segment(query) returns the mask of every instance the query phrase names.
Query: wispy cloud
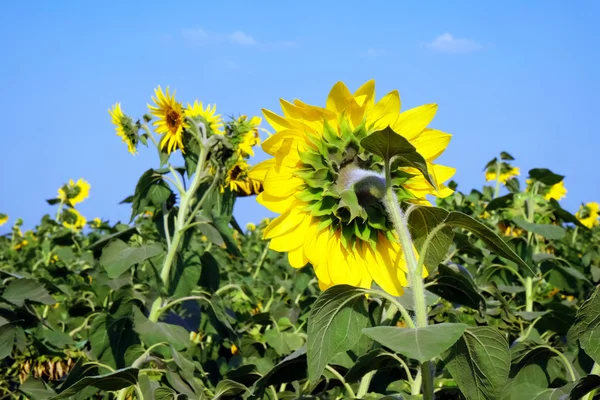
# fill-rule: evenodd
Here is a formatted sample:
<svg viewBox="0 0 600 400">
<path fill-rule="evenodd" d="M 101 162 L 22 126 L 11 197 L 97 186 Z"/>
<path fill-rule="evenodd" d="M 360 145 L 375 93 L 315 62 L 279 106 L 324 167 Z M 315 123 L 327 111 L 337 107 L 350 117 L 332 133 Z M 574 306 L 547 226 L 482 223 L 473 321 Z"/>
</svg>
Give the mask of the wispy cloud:
<svg viewBox="0 0 600 400">
<path fill-rule="evenodd" d="M 253 46 L 257 44 L 257 41 L 251 36 L 241 31 L 237 31 L 230 33 L 223 33 L 211 32 L 201 28 L 195 28 L 191 29 L 183 29 L 180 34 L 187 44 L 194 46 L 205 46 L 211 44 L 228 43 L 245 46 Z"/>
<path fill-rule="evenodd" d="M 432 42 L 427 43 L 428 48 L 435 51 L 447 53 L 469 53 L 481 50 L 483 46 L 473 40 L 464 38 L 458 38 L 449 33 L 445 33 L 435 38 Z"/>
<path fill-rule="evenodd" d="M 236 31 L 228 35 L 228 39 L 232 42 L 241 45 L 256 45 L 257 43 L 255 39 L 251 36 L 245 33 L 240 31 Z"/>
<path fill-rule="evenodd" d="M 379 57 L 384 56 L 390 54 L 390 52 L 386 50 L 378 48 L 370 48 L 366 51 L 361 53 L 362 56 L 369 57 Z"/>
</svg>

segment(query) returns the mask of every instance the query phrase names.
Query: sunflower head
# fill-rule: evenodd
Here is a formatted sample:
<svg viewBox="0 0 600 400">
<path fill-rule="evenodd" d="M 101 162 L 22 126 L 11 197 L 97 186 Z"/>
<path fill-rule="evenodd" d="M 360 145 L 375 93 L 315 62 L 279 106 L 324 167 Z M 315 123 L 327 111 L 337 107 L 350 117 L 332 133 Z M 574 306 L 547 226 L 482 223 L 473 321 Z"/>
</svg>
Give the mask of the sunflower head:
<svg viewBox="0 0 600 400">
<path fill-rule="evenodd" d="M 433 163 L 448 146 L 451 135 L 428 127 L 435 114 L 437 105 L 429 104 L 402 112 L 399 93 L 394 90 L 376 102 L 374 82 L 370 80 L 352 94 L 342 82 L 335 84 L 328 96 L 325 108 L 308 105 L 298 100 L 291 102 L 281 100 L 283 116 L 264 109 L 265 118 L 277 132 L 263 143 L 262 147 L 272 158 L 257 165 L 251 172 L 250 177 L 262 182 L 265 190 L 257 198 L 259 202 L 280 215 L 264 230 L 264 238 L 271 239 L 270 246 L 274 250 L 287 252 L 291 266 L 302 267 L 310 261 L 323 288 L 337 284 L 346 284 L 367 287 L 374 281 L 391 294 L 399 295 L 407 283 L 405 266 L 399 245 L 380 199 L 385 186 L 383 179 L 383 160 L 362 147 L 361 141 L 373 133 L 390 129 L 414 147 L 428 172 L 427 176 L 405 159 L 397 158 L 392 162 L 390 170 L 391 184 L 399 201 L 429 204 L 426 195 L 445 197 L 453 192 L 442 183 L 454 175 L 454 169 Z"/>
<path fill-rule="evenodd" d="M 229 137 L 239 156 L 246 158 L 254 155 L 253 147 L 260 144 L 261 140 L 259 134 L 259 126 L 263 120 L 259 117 L 253 117 L 249 120 L 244 114 L 227 126 L 227 136 Z"/>
<path fill-rule="evenodd" d="M 249 176 L 249 167 L 247 163 L 244 159 L 239 159 L 228 169 L 224 183 L 221 187 L 221 194 L 227 189 L 235 193 L 239 196 L 249 196 L 257 194 L 262 191 L 262 186 L 261 182 L 253 179 Z"/>
<path fill-rule="evenodd" d="M 591 229 L 599 224 L 600 224 L 599 218 L 600 214 L 600 205 L 596 202 L 590 202 L 582 205 L 576 215 L 576 216 L 581 223 L 588 228 Z"/>
<path fill-rule="evenodd" d="M 507 181 L 512 178 L 520 175 L 520 168 L 516 167 L 513 167 L 507 163 L 503 162 L 498 165 L 494 164 L 488 166 L 485 176 L 486 181 L 494 181 L 498 180 L 505 185 Z"/>
<path fill-rule="evenodd" d="M 207 130 L 208 137 L 213 134 L 223 135 L 223 123 L 220 115 L 216 113 L 216 105 L 207 105 L 205 109 L 202 102 L 197 100 L 192 104 L 188 104 L 184 112 L 185 116 L 189 117 L 200 123 L 204 123 Z"/>
<path fill-rule="evenodd" d="M 132 119 L 123 113 L 120 103 L 116 103 L 113 108 L 108 110 L 111 116 L 111 120 L 115 128 L 117 135 L 122 138 L 122 141 L 127 144 L 129 152 L 134 156 L 137 152 L 137 146 L 139 139 L 137 133 L 139 129 L 134 123 Z"/>
<path fill-rule="evenodd" d="M 9 219 L 8 215 L 1 213 L 0 214 L 0 226 L 1 226 L 7 223 Z"/>
<path fill-rule="evenodd" d="M 58 189 L 58 199 L 63 203 L 67 203 L 72 206 L 73 206 L 85 200 L 89 195 L 90 187 L 91 187 L 89 183 L 81 178 L 76 182 L 72 179 L 70 179 L 69 183 L 64 185 Z"/>
<path fill-rule="evenodd" d="M 564 185 L 564 181 L 560 181 L 559 183 L 553 185 L 548 188 L 546 193 L 544 196 L 546 200 L 548 200 L 553 199 L 558 201 L 565 197 L 566 197 L 567 190 Z"/>
<path fill-rule="evenodd" d="M 61 219 L 64 227 L 76 231 L 78 231 L 84 228 L 87 222 L 87 219 L 79 213 L 76 209 L 72 208 L 67 208 L 62 211 Z"/>
<path fill-rule="evenodd" d="M 156 132 L 162 136 L 160 143 L 160 148 L 169 154 L 174 150 L 181 149 L 183 153 L 183 131 L 185 127 L 185 123 L 184 112 L 180 103 L 175 100 L 175 91 L 170 95 L 168 86 L 164 93 L 159 85 L 155 92 L 155 96 L 152 97 L 155 105 L 148 105 L 151 114 L 158 118 L 153 122 Z"/>
</svg>

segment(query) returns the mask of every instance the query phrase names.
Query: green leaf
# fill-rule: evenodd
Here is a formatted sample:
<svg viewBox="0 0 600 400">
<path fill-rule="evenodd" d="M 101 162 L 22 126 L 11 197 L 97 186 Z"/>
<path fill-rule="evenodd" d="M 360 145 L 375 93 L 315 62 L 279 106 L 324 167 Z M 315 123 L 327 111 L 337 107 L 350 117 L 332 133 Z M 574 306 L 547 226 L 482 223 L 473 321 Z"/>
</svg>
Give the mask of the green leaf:
<svg viewBox="0 0 600 400">
<path fill-rule="evenodd" d="M 157 208 L 160 209 L 173 193 L 170 188 L 163 180 L 162 175 L 153 169 L 149 169 L 142 174 L 136 186 L 132 201 L 132 210 L 131 221 L 142 212 L 145 207 L 152 205 Z"/>
<path fill-rule="evenodd" d="M 362 334 L 362 329 L 368 325 L 368 316 L 366 310 L 365 290 L 347 285 L 337 285 L 328 289 L 319 296 L 313 305 L 309 316 L 307 332 L 308 336 L 307 341 L 308 374 L 311 384 L 315 385 L 322 374 L 327 364 L 336 354 L 346 351 L 359 341 Z"/>
<path fill-rule="evenodd" d="M 490 201 L 484 210 L 490 212 L 496 210 L 510 207 L 512 205 L 514 197 L 514 193 L 509 193 L 509 194 L 502 196 L 496 198 Z"/>
<path fill-rule="evenodd" d="M 400 160 L 400 166 L 413 167 L 420 171 L 428 182 L 436 189 L 436 184 L 429 174 L 426 161 L 417 151 L 415 147 L 405 138 L 388 126 L 385 129 L 371 133 L 368 136 L 361 140 L 360 144 L 363 148 L 372 153 L 377 155 L 383 159 L 387 169 L 392 159 L 396 158 Z"/>
<path fill-rule="evenodd" d="M 100 250 L 114 239 L 120 239 L 126 242 L 134 234 L 139 233 L 137 227 L 130 227 L 128 228 L 109 235 L 103 236 L 100 239 L 86 247 L 86 249 L 96 251 Z"/>
<path fill-rule="evenodd" d="M 300 348 L 303 344 L 303 339 L 294 332 L 280 332 L 276 329 L 271 329 L 264 333 L 264 336 L 267 342 L 280 356 L 285 356 Z"/>
<path fill-rule="evenodd" d="M 511 361 L 509 347 L 504 335 L 496 329 L 489 327 L 468 328 L 462 336 L 446 354 L 444 362 L 448 371 L 454 379 L 464 396 L 468 399 L 500 399 L 500 394 L 508 379 Z"/>
<path fill-rule="evenodd" d="M 566 400 L 570 390 L 573 386 L 572 382 L 560 388 L 541 388 L 533 384 L 525 383 L 512 387 L 509 399 L 512 400 Z"/>
<path fill-rule="evenodd" d="M 298 381 L 305 379 L 307 375 L 307 366 L 306 347 L 304 346 L 287 357 L 273 367 L 261 378 L 254 384 L 254 393 L 259 399 L 265 388 L 271 385 L 279 385 L 283 383 Z"/>
<path fill-rule="evenodd" d="M 577 217 L 564 209 L 560 205 L 556 199 L 550 199 L 549 202 L 553 210 L 554 215 L 561 220 L 565 222 L 572 223 L 584 229 L 589 229 L 581 223 Z"/>
<path fill-rule="evenodd" d="M 231 380 L 225 379 L 220 381 L 217 385 L 215 389 L 215 395 L 212 400 L 220 399 L 226 396 L 235 396 L 245 392 L 250 392 L 248 388 L 244 385 L 240 383 Z"/>
<path fill-rule="evenodd" d="M 597 286 L 592 294 L 581 306 L 577 312 L 575 322 L 568 334 L 571 340 L 578 340 L 581 347 L 595 362 L 600 364 L 600 318 L 597 317 L 600 315 L 600 286 Z"/>
<path fill-rule="evenodd" d="M 198 230 L 212 243 L 219 247 L 225 245 L 225 242 L 218 229 L 211 224 L 207 223 L 203 223 L 198 225 Z"/>
<path fill-rule="evenodd" d="M 126 350 L 131 346 L 140 343 L 138 335 L 133 330 L 133 322 L 130 315 L 126 315 L 117 317 L 107 314 L 102 314 L 95 317 L 90 332 L 90 342 L 94 356 L 100 361 L 114 368 L 125 366 L 125 358 Z"/>
<path fill-rule="evenodd" d="M 144 344 L 148 346 L 162 342 L 167 342 L 177 350 L 182 350 L 188 347 L 190 343 L 189 338 L 189 332 L 184 328 L 180 326 L 161 322 L 153 322 L 146 318 L 138 308 L 134 308 L 134 330 L 138 333 Z"/>
<path fill-rule="evenodd" d="M 398 364 L 397 360 L 393 356 L 393 355 L 381 348 L 377 348 L 359 357 L 349 370 L 344 377 L 347 382 L 356 382 L 369 372 L 372 371 L 386 368 L 393 364 Z"/>
<path fill-rule="evenodd" d="M 420 253 L 424 242 L 434 228 L 440 224 L 446 219 L 448 212 L 442 209 L 434 207 L 416 207 L 409 213 L 409 228 L 415 245 Z M 446 256 L 453 239 L 454 235 L 451 227 L 447 226 L 440 229 L 430 242 L 425 257 L 424 264 L 430 274 L 432 273 Z"/>
<path fill-rule="evenodd" d="M 529 176 L 534 179 L 546 185 L 551 186 L 556 184 L 560 182 L 564 179 L 564 175 L 559 175 L 554 173 L 548 169 L 542 168 L 536 168 L 529 171 Z"/>
<path fill-rule="evenodd" d="M 16 326 L 11 323 L 0 326 L 0 360 L 1 360 L 11 355 L 14 344 L 15 337 L 16 333 Z"/>
<path fill-rule="evenodd" d="M 185 297 L 190 295 L 193 289 L 197 287 L 203 268 L 200 254 L 197 252 L 186 252 L 182 254 L 178 252 L 177 256 L 176 263 L 170 271 L 169 281 L 167 286 L 170 297 L 175 298 Z"/>
<path fill-rule="evenodd" d="M 104 268 L 111 279 L 116 278 L 122 274 L 134 265 L 161 254 L 164 250 L 160 243 L 154 243 L 140 247 L 130 247 L 124 242 L 116 238 L 108 244 L 103 250 L 99 261 Z"/>
<path fill-rule="evenodd" d="M 548 224 L 539 224 L 531 223 L 527 221 L 519 217 L 512 220 L 521 228 L 525 230 L 539 235 L 551 240 L 559 240 L 563 238 L 566 233 L 564 228 L 560 226 Z"/>
<path fill-rule="evenodd" d="M 37 303 L 47 305 L 52 305 L 56 303 L 55 299 L 50 294 L 43 284 L 33 279 L 18 279 L 10 281 L 1 297 L 5 300 L 21 308 L 26 302 Z"/>
<path fill-rule="evenodd" d="M 363 332 L 374 340 L 393 350 L 410 358 L 423 362 L 431 360 L 446 350 L 456 342 L 467 328 L 467 325 L 458 323 L 443 323 L 419 328 L 403 328 L 386 326 L 382 326 L 363 329 Z"/>
<path fill-rule="evenodd" d="M 104 375 L 88 376 L 83 378 L 70 387 L 65 389 L 58 395 L 52 398 L 52 400 L 65 399 L 77 394 L 81 390 L 89 386 L 91 386 L 104 391 L 116 391 L 136 384 L 138 379 L 138 374 L 139 370 L 136 368 L 125 368 Z"/>
<path fill-rule="evenodd" d="M 600 389 L 600 376 L 594 374 L 590 374 L 580 379 L 572 390 L 571 390 L 569 399 L 573 400 L 582 398 L 585 395 L 591 391 L 594 390 Z"/>
<path fill-rule="evenodd" d="M 27 398 L 31 400 L 45 400 L 51 398 L 56 395 L 56 392 L 47 386 L 45 382 L 41 380 L 29 377 L 19 388 L 19 391 L 27 395 Z"/>
<path fill-rule="evenodd" d="M 458 271 L 449 266 L 443 265 L 439 265 L 438 272 L 433 283 L 428 288 L 429 291 L 453 303 L 461 304 L 477 310 L 486 310 L 486 305 L 485 298 L 479 292 L 474 282 L 465 274 Z M 455 265 L 454 268 L 462 268 Z"/>
<path fill-rule="evenodd" d="M 530 274 L 535 275 L 535 271 L 513 251 L 507 243 L 502 240 L 499 236 L 488 227 L 463 213 L 453 211 L 448 214 L 448 216 L 444 222 L 452 226 L 459 227 L 468 230 L 476 236 L 488 246 L 496 254 L 509 260 L 526 269 Z"/>
</svg>

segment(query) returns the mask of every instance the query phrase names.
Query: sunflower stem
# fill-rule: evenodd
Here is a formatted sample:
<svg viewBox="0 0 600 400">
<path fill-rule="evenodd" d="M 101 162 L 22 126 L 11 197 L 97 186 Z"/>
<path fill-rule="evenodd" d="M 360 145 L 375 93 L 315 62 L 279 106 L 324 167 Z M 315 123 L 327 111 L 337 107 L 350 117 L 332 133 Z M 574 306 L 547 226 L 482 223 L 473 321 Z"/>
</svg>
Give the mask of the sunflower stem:
<svg viewBox="0 0 600 400">
<path fill-rule="evenodd" d="M 500 188 L 500 175 L 501 163 L 498 159 L 496 162 L 496 181 L 494 195 L 493 197 L 494 199 L 498 197 L 499 196 Z"/>
</svg>

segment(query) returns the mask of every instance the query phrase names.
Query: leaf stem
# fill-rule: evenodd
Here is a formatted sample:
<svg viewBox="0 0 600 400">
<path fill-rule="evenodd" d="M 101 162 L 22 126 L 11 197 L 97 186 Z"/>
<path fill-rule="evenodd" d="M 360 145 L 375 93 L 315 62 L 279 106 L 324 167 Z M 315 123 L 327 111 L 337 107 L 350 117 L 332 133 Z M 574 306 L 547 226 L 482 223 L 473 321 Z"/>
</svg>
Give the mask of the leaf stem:
<svg viewBox="0 0 600 400">
<path fill-rule="evenodd" d="M 351 386 L 347 383 L 342 375 L 336 370 L 332 367 L 328 365 L 326 365 L 326 369 L 333 375 L 342 383 L 351 399 L 356 399 L 356 395 L 353 390 Z"/>
<path fill-rule="evenodd" d="M 557 355 L 561 360 L 565 366 L 570 376 L 571 381 L 575 382 L 577 379 L 576 375 L 571 364 L 568 360 L 564 355 L 564 354 L 557 350 L 552 347 L 548 346 L 548 350 L 549 349 Z"/>
<path fill-rule="evenodd" d="M 364 397 L 368 392 L 369 387 L 372 379 L 375 374 L 375 370 L 369 372 L 362 377 L 360 381 L 359 387 L 357 392 L 357 396 L 359 399 Z"/>
</svg>

